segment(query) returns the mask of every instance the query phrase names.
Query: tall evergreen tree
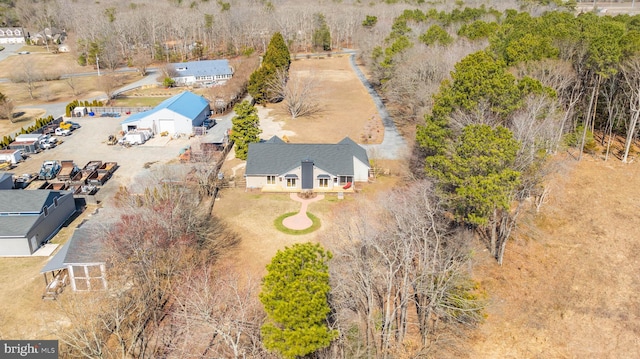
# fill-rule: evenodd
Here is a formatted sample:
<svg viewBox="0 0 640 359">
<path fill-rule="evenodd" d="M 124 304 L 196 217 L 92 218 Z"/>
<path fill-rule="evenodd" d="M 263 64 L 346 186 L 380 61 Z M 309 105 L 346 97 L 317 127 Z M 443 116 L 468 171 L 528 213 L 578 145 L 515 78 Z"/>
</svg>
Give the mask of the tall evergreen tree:
<svg viewBox="0 0 640 359">
<path fill-rule="evenodd" d="M 291 62 L 290 53 L 285 41 L 280 32 L 276 32 L 272 37 L 268 46 L 264 57 L 263 64 L 270 64 L 274 66 L 276 70 L 284 69 L 288 71 Z"/>
<path fill-rule="evenodd" d="M 313 33 L 313 38 L 312 40 L 314 48 L 319 50 L 326 51 L 331 51 L 331 37 L 330 30 L 326 22 L 325 16 L 319 13 L 314 15 L 315 23 L 316 27 Z"/>
<path fill-rule="evenodd" d="M 276 75 L 279 71 L 283 71 L 288 72 L 291 62 L 290 53 L 282 35 L 278 32 L 273 35 L 268 46 L 260 68 L 255 71 L 250 77 L 247 87 L 249 94 L 253 97 L 256 102 L 260 104 L 268 102 L 274 97 L 270 95 L 269 84 L 275 79 Z"/>
<path fill-rule="evenodd" d="M 327 261 L 332 257 L 331 253 L 324 251 L 319 244 L 304 243 L 294 245 L 278 252 L 267 267 L 268 272 L 263 281 L 263 289 L 259 296 L 269 320 L 262 327 L 263 342 L 266 348 L 280 353 L 284 358 L 292 358 L 303 357 L 329 345 L 331 341 L 337 337 L 337 331 L 329 329 L 327 325 L 327 316 L 330 311 L 328 296 L 330 289 L 328 267 Z"/>
<path fill-rule="evenodd" d="M 232 119 L 232 131 L 230 135 L 230 140 L 234 141 L 235 145 L 235 154 L 237 158 L 247 160 L 248 144 L 259 142 L 259 134 L 262 132 L 259 126 L 259 119 L 256 108 L 247 101 L 243 101 L 243 102 L 235 106 L 234 110 L 236 114 Z"/>
</svg>

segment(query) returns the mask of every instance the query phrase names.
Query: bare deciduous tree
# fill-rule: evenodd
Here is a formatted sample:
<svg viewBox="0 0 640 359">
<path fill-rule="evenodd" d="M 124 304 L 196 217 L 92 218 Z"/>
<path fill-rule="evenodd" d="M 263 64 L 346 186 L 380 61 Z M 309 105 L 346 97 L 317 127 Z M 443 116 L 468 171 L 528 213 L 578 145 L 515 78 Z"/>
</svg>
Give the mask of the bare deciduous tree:
<svg viewBox="0 0 640 359">
<path fill-rule="evenodd" d="M 99 83 L 100 87 L 105 93 L 107 97 L 107 103 L 116 95 L 116 91 L 121 84 L 120 76 L 114 73 L 109 73 L 99 77 Z"/>
<path fill-rule="evenodd" d="M 33 61 L 27 59 L 22 62 L 19 71 L 15 73 L 11 78 L 12 82 L 21 83 L 25 84 L 28 92 L 31 99 L 34 99 L 34 92 L 37 86 L 37 82 L 41 80 L 41 75 L 37 73 Z"/>
<path fill-rule="evenodd" d="M 638 121 L 640 117 L 640 58 L 634 57 L 626 62 L 622 67 L 622 71 L 623 77 L 627 86 L 626 92 L 629 99 L 629 107 L 630 117 L 626 124 L 627 131 L 624 152 L 622 162 L 627 163 L 629 153 L 633 140 L 636 135 L 636 129 Z"/>
<path fill-rule="evenodd" d="M 237 274 L 237 268 L 220 268 L 213 271 L 208 269 L 191 273 L 186 277 L 176 298 L 177 311 L 173 314 L 176 323 L 181 325 L 185 340 L 183 345 L 175 349 L 177 353 L 189 354 L 193 355 L 196 347 L 202 357 L 214 355 L 230 358 L 237 358 L 256 357 L 264 352 L 260 340 L 260 327 L 265 315 L 257 298 L 259 290 L 259 283 L 250 277 L 242 278 Z"/>
<path fill-rule="evenodd" d="M 141 49 L 136 49 L 131 57 L 131 62 L 133 66 L 137 69 L 141 76 L 146 76 L 148 68 L 151 64 L 153 60 L 148 50 L 143 48 L 139 48 Z"/>
<path fill-rule="evenodd" d="M 282 100 L 287 113 L 294 119 L 299 117 L 310 116 L 319 113 L 322 109 L 318 101 L 317 80 L 313 75 L 307 76 L 303 76 L 294 72 L 290 77 L 286 71 L 278 70 L 277 74 L 268 84 L 270 90 L 269 92 L 274 94 L 276 98 L 270 100 L 274 102 Z"/>
<path fill-rule="evenodd" d="M 359 203 L 349 211 L 350 215 L 337 218 L 336 232 L 329 233 L 327 240 L 334 256 L 330 266 L 332 282 L 332 303 L 336 310 L 336 323 L 344 333 L 354 327 L 359 329 L 356 344 L 343 338 L 342 343 L 349 355 L 360 355 L 385 358 L 392 357 L 394 352 L 404 341 L 406 333 L 412 328 L 420 333 L 422 349 L 427 350 L 438 338 L 440 326 L 445 323 L 458 323 L 473 324 L 480 320 L 482 301 L 472 294 L 471 283 L 468 278 L 467 239 L 463 231 L 455 231 L 446 217 L 429 183 L 421 182 L 409 187 L 381 195 L 375 202 Z"/>
</svg>

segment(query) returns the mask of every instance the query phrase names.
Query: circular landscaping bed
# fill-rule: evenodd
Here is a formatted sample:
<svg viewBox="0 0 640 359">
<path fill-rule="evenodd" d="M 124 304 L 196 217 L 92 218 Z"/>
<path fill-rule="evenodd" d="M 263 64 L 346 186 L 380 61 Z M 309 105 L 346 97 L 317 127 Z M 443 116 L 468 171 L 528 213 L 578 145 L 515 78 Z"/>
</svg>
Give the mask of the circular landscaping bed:
<svg viewBox="0 0 640 359">
<path fill-rule="evenodd" d="M 299 230 L 293 229 L 286 227 L 283 223 L 284 219 L 298 214 L 298 212 L 289 212 L 282 215 L 275 219 L 274 224 L 277 229 L 282 232 L 286 234 L 297 235 L 301 235 L 310 233 L 315 231 L 320 228 L 321 224 L 320 219 L 315 216 L 309 212 L 305 213 L 312 222 L 311 226 L 307 228 Z"/>
</svg>

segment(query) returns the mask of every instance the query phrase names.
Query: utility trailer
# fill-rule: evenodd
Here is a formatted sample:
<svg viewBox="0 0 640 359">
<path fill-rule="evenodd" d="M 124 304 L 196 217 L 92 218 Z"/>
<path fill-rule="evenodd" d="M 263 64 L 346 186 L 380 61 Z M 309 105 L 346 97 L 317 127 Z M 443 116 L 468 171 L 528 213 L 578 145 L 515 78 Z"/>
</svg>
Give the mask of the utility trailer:
<svg viewBox="0 0 640 359">
<path fill-rule="evenodd" d="M 61 161 L 61 169 L 58 175 L 58 179 L 61 181 L 69 181 L 73 180 L 80 171 L 80 170 L 75 164 L 72 160 L 65 160 Z"/>
</svg>

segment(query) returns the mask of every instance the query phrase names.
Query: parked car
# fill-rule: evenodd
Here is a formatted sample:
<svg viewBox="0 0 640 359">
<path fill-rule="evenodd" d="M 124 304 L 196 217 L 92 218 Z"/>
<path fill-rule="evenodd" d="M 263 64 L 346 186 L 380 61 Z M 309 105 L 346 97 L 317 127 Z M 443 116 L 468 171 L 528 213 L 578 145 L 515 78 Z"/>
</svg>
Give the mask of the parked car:
<svg viewBox="0 0 640 359">
<path fill-rule="evenodd" d="M 71 125 L 71 130 L 75 130 L 81 127 L 80 124 L 77 123 L 73 121 L 65 121 L 66 123 Z"/>
<path fill-rule="evenodd" d="M 39 144 L 41 149 L 50 149 L 55 147 L 57 143 L 57 138 L 53 137 L 51 137 L 47 134 L 44 138 L 40 139 Z"/>
<path fill-rule="evenodd" d="M 21 51 L 17 53 L 20 55 L 30 54 L 30 52 L 28 51 Z"/>
<path fill-rule="evenodd" d="M 203 121 L 203 126 L 208 129 L 216 125 L 216 119 L 214 119 L 208 118 Z"/>
<path fill-rule="evenodd" d="M 51 149 L 55 147 L 56 145 L 56 143 L 55 142 L 45 141 L 41 141 L 40 144 L 40 148 L 45 149 Z"/>
<path fill-rule="evenodd" d="M 62 136 L 67 136 L 71 134 L 71 131 L 67 129 L 64 129 L 60 127 L 59 127 L 55 129 L 55 135 Z"/>
</svg>

